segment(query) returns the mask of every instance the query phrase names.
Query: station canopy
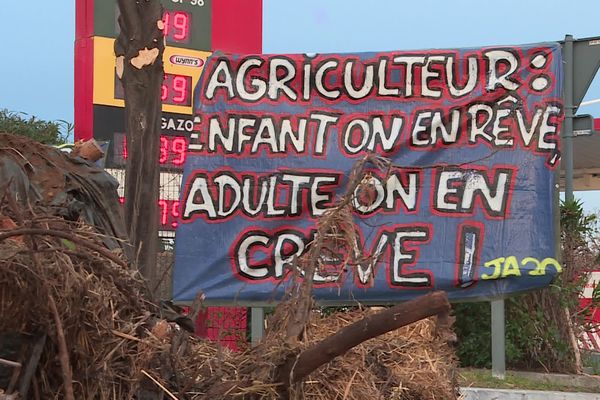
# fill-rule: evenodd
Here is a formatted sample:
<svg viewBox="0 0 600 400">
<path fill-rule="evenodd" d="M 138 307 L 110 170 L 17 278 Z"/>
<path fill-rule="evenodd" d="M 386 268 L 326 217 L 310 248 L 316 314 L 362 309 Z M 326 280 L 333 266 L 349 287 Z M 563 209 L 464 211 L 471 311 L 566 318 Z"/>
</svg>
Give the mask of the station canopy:
<svg viewBox="0 0 600 400">
<path fill-rule="evenodd" d="M 582 136 L 577 136 L 573 138 L 574 178 L 573 183 L 575 191 L 581 191 L 600 190 L 600 119 L 594 119 L 594 129 L 592 135 Z M 560 185 L 562 191 L 565 187 L 565 174 L 564 165 L 561 168 L 561 174 Z"/>
</svg>

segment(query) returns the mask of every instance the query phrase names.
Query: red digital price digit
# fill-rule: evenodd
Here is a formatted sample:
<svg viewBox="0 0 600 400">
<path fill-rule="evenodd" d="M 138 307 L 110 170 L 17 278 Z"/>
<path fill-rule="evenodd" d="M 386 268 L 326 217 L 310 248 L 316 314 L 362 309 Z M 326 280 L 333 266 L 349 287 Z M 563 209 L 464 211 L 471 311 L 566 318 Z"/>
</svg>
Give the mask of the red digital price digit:
<svg viewBox="0 0 600 400">
<path fill-rule="evenodd" d="M 167 10 L 164 14 L 163 19 L 164 26 L 163 31 L 164 36 L 167 37 L 169 33 L 170 18 L 170 14 Z"/>
<path fill-rule="evenodd" d="M 179 206 L 180 202 L 178 201 L 173 201 L 171 209 L 171 214 L 174 220 L 171 225 L 172 225 L 173 228 L 176 228 L 178 224 L 177 220 L 179 217 Z"/>
<path fill-rule="evenodd" d="M 169 82 L 167 75 L 166 76 L 165 74 L 163 83 L 161 87 L 161 101 L 163 101 L 163 102 L 168 99 L 169 90 L 168 89 L 168 80 Z"/>
<path fill-rule="evenodd" d="M 167 138 L 161 135 L 160 140 L 161 143 L 160 148 L 160 152 L 159 163 L 162 164 L 166 163 L 169 155 L 169 142 Z"/>
<path fill-rule="evenodd" d="M 173 27 L 180 31 L 172 33 L 175 40 L 183 40 L 187 38 L 189 31 L 189 17 L 186 13 L 180 12 L 175 12 L 173 20 Z"/>
<path fill-rule="evenodd" d="M 124 160 L 126 160 L 128 156 L 127 143 L 126 137 L 127 136 L 123 135 L 122 150 L 122 156 Z"/>
<path fill-rule="evenodd" d="M 168 217 L 169 209 L 167 201 L 161 199 L 160 201 L 159 199 L 160 217 L 160 221 L 161 225 L 166 225 L 168 221 Z"/>
<path fill-rule="evenodd" d="M 172 201 L 161 199 L 158 201 L 159 211 L 159 222 L 161 226 L 166 227 L 171 220 L 171 227 L 176 228 L 178 224 L 177 219 L 180 217 L 179 208 L 180 201 Z M 119 197 L 120 204 L 125 204 L 125 197 Z"/>
<path fill-rule="evenodd" d="M 189 13 L 178 11 L 173 13 L 172 11 L 165 11 L 163 18 L 164 25 L 163 30 L 164 37 L 168 40 L 183 42 L 189 40 L 191 15 Z"/>
<path fill-rule="evenodd" d="M 186 156 L 187 144 L 185 138 L 178 137 L 172 140 L 171 147 L 172 151 L 177 157 L 173 159 L 172 164 L 179 166 L 184 164 Z"/>
<path fill-rule="evenodd" d="M 191 77 L 189 76 L 169 74 L 168 73 L 164 75 L 164 80 L 161 89 L 161 100 L 164 104 L 181 105 L 179 104 L 189 105 L 190 95 Z"/>
<path fill-rule="evenodd" d="M 159 164 L 173 167 L 181 167 L 185 162 L 187 157 L 188 141 L 185 137 L 180 136 L 160 135 L 159 158 Z M 120 135 L 114 139 L 121 144 L 115 146 L 115 155 L 119 161 L 118 162 L 123 163 L 127 160 L 128 156 L 127 140 L 124 134 Z"/>
<path fill-rule="evenodd" d="M 177 94 L 173 98 L 174 103 L 183 103 L 187 100 L 188 89 L 187 85 L 188 81 L 185 76 L 175 76 L 172 81 L 173 91 Z"/>
</svg>

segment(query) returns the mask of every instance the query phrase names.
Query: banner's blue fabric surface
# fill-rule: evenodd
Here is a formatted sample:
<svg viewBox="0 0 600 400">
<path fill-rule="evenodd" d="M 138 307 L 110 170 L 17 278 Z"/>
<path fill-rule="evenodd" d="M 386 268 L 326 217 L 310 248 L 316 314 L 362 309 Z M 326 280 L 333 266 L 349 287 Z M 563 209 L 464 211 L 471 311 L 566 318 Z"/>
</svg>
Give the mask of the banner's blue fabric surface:
<svg viewBox="0 0 600 400">
<path fill-rule="evenodd" d="M 176 258 L 173 276 L 173 294 L 176 301 L 191 301 L 201 289 L 209 300 L 224 302 L 268 301 L 281 295 L 289 278 L 289 261 L 311 241 L 318 216 L 344 192 L 352 165 L 372 151 L 392 161 L 393 167 L 387 173 L 372 167 L 352 202 L 357 236 L 355 251 L 332 252 L 323 248 L 320 274 L 315 278 L 315 298 L 337 302 L 355 301 L 386 302 L 405 300 L 434 289 L 447 290 L 451 299 L 486 298 L 547 286 L 561 269 L 555 258 L 555 170 L 560 156 L 558 140 L 563 116 L 561 54 L 558 43 L 474 49 L 322 55 L 214 55 L 209 59 L 195 93 L 196 112 L 202 120 L 187 157 L 181 199 L 182 220 L 176 231 Z M 376 261 L 372 265 L 357 256 L 359 249 Z"/>
</svg>

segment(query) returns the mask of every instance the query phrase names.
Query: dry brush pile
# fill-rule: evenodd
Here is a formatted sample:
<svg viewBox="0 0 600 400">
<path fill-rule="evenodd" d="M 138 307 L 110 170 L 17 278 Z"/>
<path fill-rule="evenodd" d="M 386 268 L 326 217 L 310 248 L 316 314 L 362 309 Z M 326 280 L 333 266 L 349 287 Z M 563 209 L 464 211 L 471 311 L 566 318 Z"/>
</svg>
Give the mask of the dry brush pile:
<svg viewBox="0 0 600 400">
<path fill-rule="evenodd" d="M 288 293 L 269 320 L 266 336 L 259 346 L 233 353 L 212 342 L 199 339 L 161 318 L 159 309 L 149 302 L 145 285 L 118 248 L 108 251 L 103 233 L 80 220 L 69 221 L 48 207 L 19 205 L 9 191 L 2 196 L 0 212 L 0 333 L 18 337 L 22 343 L 41 343 L 39 364 L 33 371 L 28 398 L 101 399 L 224 399 L 228 398 L 267 399 L 275 398 L 338 399 L 456 399 L 454 377 L 455 359 L 449 340 L 451 335 L 446 296 L 436 293 L 407 305 L 408 313 L 393 308 L 376 311 L 361 309 L 326 316 L 317 311 L 311 297 L 311 279 L 301 279 L 320 267 L 316 248 L 291 264 Z M 319 232 L 312 246 L 346 246 L 349 262 L 361 256 L 348 247 L 354 242 L 341 232 L 351 232 L 347 209 L 348 198 L 344 197 L 319 223 Z M 36 345 L 14 346 L 11 356 L 20 361 L 28 359 Z M 361 184 L 362 164 L 351 181 Z M 434 304 L 430 310 L 424 310 L 422 304 Z M 406 321 L 417 322 L 399 329 Z M 426 315 L 439 315 L 431 318 L 422 320 Z M 21 380 L 27 369 L 24 363 Z"/>
<path fill-rule="evenodd" d="M 175 325 L 156 318 L 153 305 L 143 302 L 144 288 L 136 274 L 77 242 L 73 245 L 60 238 L 46 235 L 35 238 L 37 252 L 31 252 L 25 243 L 4 239 L 0 245 L 0 332 L 15 332 L 32 337 L 49 336 L 32 386 L 40 399 L 61 397 L 67 387 L 65 382 L 72 381 L 73 399 L 128 399 L 139 395 L 141 385 L 151 392 L 169 392 L 177 399 L 274 398 L 281 393 L 281 385 L 276 384 L 279 371 L 288 359 L 374 311 L 358 310 L 325 316 L 313 311 L 303 341 L 291 347 L 285 344 L 285 331 L 275 328 L 282 323 L 277 312 L 270 321 L 267 336 L 261 346 L 234 353 L 216 344 L 193 337 Z M 455 399 L 454 355 L 445 335 L 440 335 L 436 318 L 429 318 L 365 342 L 311 374 L 292 390 L 299 398 L 314 399 Z M 78 226 L 71 233 L 92 242 L 90 231 Z M 67 350 L 62 354 L 61 341 Z"/>
<path fill-rule="evenodd" d="M 151 316 L 151 305 L 144 303 L 144 287 L 139 279 L 120 258 L 106 251 L 97 233 L 87 226 L 67 223 L 59 218 L 31 217 L 29 225 L 36 228 L 20 227 L 10 232 L 0 233 L 0 304 L 0 332 L 20 335 L 26 343 L 47 336 L 33 388 L 42 399 L 54 398 L 58 393 L 69 393 L 76 399 L 125 399 L 136 392 L 136 373 L 140 366 L 138 344 L 123 337 L 143 334 Z M 38 232 L 33 236 L 25 232 Z M 25 348 L 23 355 L 29 355 Z"/>
</svg>

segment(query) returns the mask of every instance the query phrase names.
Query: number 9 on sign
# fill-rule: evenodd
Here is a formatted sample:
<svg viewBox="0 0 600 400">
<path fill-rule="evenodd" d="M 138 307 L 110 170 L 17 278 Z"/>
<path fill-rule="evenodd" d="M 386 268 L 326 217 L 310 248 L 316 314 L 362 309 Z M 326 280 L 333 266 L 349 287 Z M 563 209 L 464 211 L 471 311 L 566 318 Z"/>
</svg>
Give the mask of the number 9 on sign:
<svg viewBox="0 0 600 400">
<path fill-rule="evenodd" d="M 191 77 L 189 76 L 169 74 L 165 74 L 163 83 L 161 89 L 161 101 L 165 104 L 187 106 L 191 105 Z"/>
</svg>

